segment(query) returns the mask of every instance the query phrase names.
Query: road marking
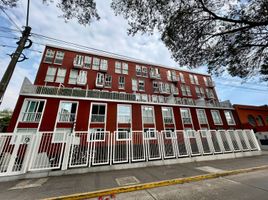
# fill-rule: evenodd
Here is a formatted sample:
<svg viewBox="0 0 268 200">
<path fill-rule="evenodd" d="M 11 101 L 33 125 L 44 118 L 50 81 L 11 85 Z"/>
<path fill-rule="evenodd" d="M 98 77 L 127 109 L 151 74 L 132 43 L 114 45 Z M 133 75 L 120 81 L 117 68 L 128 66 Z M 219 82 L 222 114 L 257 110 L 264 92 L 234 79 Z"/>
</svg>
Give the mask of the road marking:
<svg viewBox="0 0 268 200">
<path fill-rule="evenodd" d="M 200 167 L 196 167 L 196 169 L 207 172 L 212 173 L 218 173 L 226 171 L 221 169 L 220 169 L 209 166 L 204 166 Z"/>
<path fill-rule="evenodd" d="M 39 179 L 33 182 L 34 183 L 29 183 L 33 181 L 34 180 L 28 180 L 22 181 L 17 184 L 13 187 L 9 188 L 9 190 L 24 189 L 28 188 L 39 187 L 43 185 L 48 179 L 49 178 L 43 178 Z"/>
</svg>

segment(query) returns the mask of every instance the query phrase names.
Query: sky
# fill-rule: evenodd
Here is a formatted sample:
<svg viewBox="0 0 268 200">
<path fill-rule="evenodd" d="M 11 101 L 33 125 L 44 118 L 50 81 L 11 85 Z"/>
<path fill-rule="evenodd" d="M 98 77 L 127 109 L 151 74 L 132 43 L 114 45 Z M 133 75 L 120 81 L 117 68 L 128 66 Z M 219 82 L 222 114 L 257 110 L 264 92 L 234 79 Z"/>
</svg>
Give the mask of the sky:
<svg viewBox="0 0 268 200">
<path fill-rule="evenodd" d="M 153 35 L 144 35 L 138 34 L 130 37 L 127 33 L 128 26 L 127 21 L 120 16 L 116 16 L 110 6 L 110 0 L 96 0 L 98 12 L 101 18 L 99 21 L 95 21 L 88 26 L 84 26 L 77 23 L 76 19 L 66 22 L 61 16 L 61 12 L 54 3 L 47 4 L 43 4 L 41 0 L 31 1 L 30 10 L 30 17 L 29 24 L 32 28 L 32 33 L 38 33 L 50 37 L 63 40 L 106 51 L 165 65 L 180 68 L 180 66 L 172 59 L 171 54 L 160 39 L 160 35 L 157 32 Z M 225 73 L 219 77 L 212 77 L 215 82 L 217 95 L 220 100 L 229 100 L 234 104 L 240 104 L 261 105 L 268 104 L 268 84 L 263 82 L 258 82 L 258 77 L 245 83 L 240 78 L 232 78 Z M 68 46 L 34 36 L 30 36 L 33 43 L 31 50 L 23 50 L 28 59 L 18 63 L 5 94 L 2 104 L 0 106 L 0 110 L 7 109 L 14 109 L 24 77 L 28 78 L 33 82 L 41 60 L 42 53 L 44 49 L 44 44 L 51 44 L 69 47 Z M 10 60 L 10 54 L 15 50 L 17 39 L 21 34 L 17 31 L 10 31 L 10 29 L 16 29 L 16 27 L 0 9 L 0 76 L 1 78 Z M 17 8 L 7 9 L 6 12 L 19 27 L 25 26 L 27 0 L 20 0 Z M 207 69 L 203 66 L 193 71 L 206 73 Z"/>
</svg>

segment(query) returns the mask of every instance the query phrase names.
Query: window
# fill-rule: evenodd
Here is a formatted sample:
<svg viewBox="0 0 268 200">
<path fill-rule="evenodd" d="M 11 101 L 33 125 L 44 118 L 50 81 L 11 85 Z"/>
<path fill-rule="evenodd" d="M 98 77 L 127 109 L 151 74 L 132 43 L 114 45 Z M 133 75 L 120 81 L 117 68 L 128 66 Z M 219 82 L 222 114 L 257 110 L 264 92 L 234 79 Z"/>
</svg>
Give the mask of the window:
<svg viewBox="0 0 268 200">
<path fill-rule="evenodd" d="M 21 121 L 24 122 L 38 122 L 40 121 L 44 106 L 44 101 L 32 100 L 26 100 L 23 107 L 22 117 Z"/>
<path fill-rule="evenodd" d="M 146 106 L 142 106 L 142 116 L 143 124 L 153 124 L 154 122 L 154 118 L 153 107 Z"/>
<path fill-rule="evenodd" d="M 142 76 L 142 67 L 140 65 L 136 65 L 136 76 Z"/>
<path fill-rule="evenodd" d="M 262 118 L 259 114 L 256 118 L 256 119 L 258 126 L 264 126 L 264 123 Z"/>
<path fill-rule="evenodd" d="M 118 105 L 117 114 L 117 122 L 120 123 L 131 123 L 131 106 L 129 105 Z"/>
<path fill-rule="evenodd" d="M 104 74 L 102 73 L 97 73 L 96 82 L 96 87 L 103 87 L 104 85 Z"/>
<path fill-rule="evenodd" d="M 211 110 L 211 112 L 214 124 L 217 125 L 222 125 L 222 122 L 219 111 L 217 110 Z"/>
<path fill-rule="evenodd" d="M 191 93 L 190 86 L 185 86 L 186 88 L 187 96 L 191 96 Z"/>
<path fill-rule="evenodd" d="M 118 83 L 118 88 L 120 89 L 124 89 L 125 87 L 125 77 L 121 76 L 119 76 Z"/>
<path fill-rule="evenodd" d="M 62 63 L 64 56 L 64 52 L 60 51 L 57 51 L 54 62 L 54 64 L 62 64 Z"/>
<path fill-rule="evenodd" d="M 182 95 L 185 96 L 191 96 L 191 93 L 190 86 L 185 85 L 181 85 Z"/>
<path fill-rule="evenodd" d="M 54 57 L 55 51 L 50 49 L 47 49 L 44 59 L 44 62 L 47 63 L 52 63 Z"/>
<path fill-rule="evenodd" d="M 205 110 L 201 109 L 197 109 L 196 112 L 197 110 L 197 115 L 200 126 L 202 124 L 208 124 L 206 115 Z"/>
<path fill-rule="evenodd" d="M 71 102 L 61 102 L 60 105 L 59 113 L 59 117 L 58 118 L 59 122 L 73 122 L 75 121 L 75 117 L 77 108 L 77 103 Z"/>
<path fill-rule="evenodd" d="M 158 93 L 159 91 L 159 85 L 157 81 L 153 81 L 153 91 L 154 93 Z"/>
<path fill-rule="evenodd" d="M 208 81 L 207 77 L 203 77 L 204 82 L 207 87 L 208 85 Z"/>
<path fill-rule="evenodd" d="M 101 123 L 105 122 L 105 105 L 99 104 L 94 104 L 92 105 L 91 118 L 91 122 L 101 122 Z"/>
<path fill-rule="evenodd" d="M 100 66 L 100 70 L 105 71 L 107 71 L 108 67 L 108 61 L 104 59 L 101 59 Z"/>
<path fill-rule="evenodd" d="M 56 73 L 56 70 L 58 70 L 54 67 L 48 67 L 47 74 L 46 75 L 45 82 L 54 82 L 55 77 Z"/>
<path fill-rule="evenodd" d="M 138 81 L 139 85 L 139 91 L 144 91 L 145 89 L 145 84 L 144 80 L 140 80 Z"/>
<path fill-rule="evenodd" d="M 194 76 L 195 84 L 199 85 L 197 84 L 199 84 L 198 78 L 195 74 Z"/>
<path fill-rule="evenodd" d="M 231 111 L 224 111 L 225 117 L 227 121 L 227 124 L 230 125 L 235 125 L 235 121 L 233 117 L 233 115 Z"/>
<path fill-rule="evenodd" d="M 182 83 L 185 83 L 185 81 L 183 73 L 179 73 L 180 79 Z"/>
<path fill-rule="evenodd" d="M 180 111 L 182 119 L 183 124 L 191 124 L 191 119 L 190 110 L 186 108 L 181 108 Z"/>
<path fill-rule="evenodd" d="M 187 96 L 187 94 L 186 90 L 185 85 L 181 85 L 181 89 L 182 93 L 183 96 Z"/>
<path fill-rule="evenodd" d="M 179 94 L 178 88 L 173 84 L 170 85 L 170 90 L 172 94 L 177 95 Z"/>
<path fill-rule="evenodd" d="M 92 69 L 95 70 L 99 70 L 100 66 L 100 59 L 96 57 L 93 57 L 93 62 Z"/>
<path fill-rule="evenodd" d="M 204 97 L 205 97 L 204 90 L 202 87 L 197 87 L 196 85 L 195 89 L 197 97 L 201 98 Z"/>
<path fill-rule="evenodd" d="M 111 88 L 112 86 L 112 76 L 107 74 L 105 76 L 105 87 L 107 88 Z"/>
<path fill-rule="evenodd" d="M 87 71 L 82 70 L 81 69 L 77 78 L 77 84 L 81 85 L 85 85 L 87 82 Z"/>
<path fill-rule="evenodd" d="M 144 77 L 148 77 L 148 71 L 146 66 L 142 66 L 142 76 Z"/>
<path fill-rule="evenodd" d="M 213 89 L 206 88 L 207 97 L 210 98 L 214 98 L 214 94 Z"/>
<path fill-rule="evenodd" d="M 145 138 L 148 139 L 156 139 L 157 138 L 156 131 L 154 128 L 147 128 L 145 129 L 144 130 L 145 134 Z"/>
<path fill-rule="evenodd" d="M 66 73 L 66 69 L 62 68 L 58 68 L 56 80 L 55 82 L 60 83 L 64 83 Z"/>
<path fill-rule="evenodd" d="M 76 84 L 77 83 L 78 71 L 79 70 L 71 70 L 70 72 L 69 79 L 68 83 L 71 84 Z"/>
<path fill-rule="evenodd" d="M 117 73 L 121 74 L 121 62 L 116 61 L 115 64 L 115 73 Z"/>
<path fill-rule="evenodd" d="M 162 113 L 163 119 L 165 124 L 172 124 L 174 123 L 173 118 L 173 109 L 170 107 L 162 107 Z"/>
<path fill-rule="evenodd" d="M 128 74 L 128 64 L 126 63 L 122 63 L 122 74 Z"/>
<path fill-rule="evenodd" d="M 118 141 L 122 141 L 129 140 L 130 136 L 129 132 L 130 134 L 130 129 L 124 128 L 119 128 L 117 132 L 116 139 Z"/>
<path fill-rule="evenodd" d="M 105 141 L 105 136 L 106 136 L 105 132 L 103 128 L 91 128 L 90 131 L 90 137 L 88 137 L 88 142 L 93 141 Z"/>
<path fill-rule="evenodd" d="M 255 127 L 256 126 L 256 122 L 254 117 L 252 115 L 248 115 L 248 120 L 249 124 Z"/>
<path fill-rule="evenodd" d="M 73 63 L 74 67 L 82 68 L 83 66 L 83 62 L 84 56 L 80 55 L 76 55 L 76 57 L 74 59 Z"/>
<path fill-rule="evenodd" d="M 85 56 L 84 61 L 84 67 L 90 69 L 92 60 L 92 57 L 88 56 Z"/>
<path fill-rule="evenodd" d="M 159 69 L 155 67 L 151 67 L 150 70 L 150 78 L 154 78 L 158 79 L 162 78 L 160 76 Z"/>
<path fill-rule="evenodd" d="M 133 91 L 137 91 L 138 90 L 137 85 L 137 80 L 136 79 L 132 79 L 132 89 Z"/>
<path fill-rule="evenodd" d="M 189 76 L 191 84 L 195 84 L 194 78 L 192 74 L 189 74 Z"/>
</svg>

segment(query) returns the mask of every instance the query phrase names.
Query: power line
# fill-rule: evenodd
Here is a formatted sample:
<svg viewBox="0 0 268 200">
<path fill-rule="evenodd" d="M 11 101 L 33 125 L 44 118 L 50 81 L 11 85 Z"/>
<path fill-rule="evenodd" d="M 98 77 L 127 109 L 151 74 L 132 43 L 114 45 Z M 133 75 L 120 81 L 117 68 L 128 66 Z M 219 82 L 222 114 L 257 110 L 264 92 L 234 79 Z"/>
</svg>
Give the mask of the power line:
<svg viewBox="0 0 268 200">
<path fill-rule="evenodd" d="M 216 83 L 218 84 L 229 87 L 237 88 L 242 89 L 251 90 L 261 92 L 268 92 L 268 90 L 264 90 L 255 88 L 247 87 L 239 86 L 226 84 L 220 83 Z"/>
<path fill-rule="evenodd" d="M 11 31 L 18 32 L 22 32 L 20 30 L 14 29 L 8 27 L 2 26 L 0 26 L 0 29 L 5 29 L 6 31 L 13 32 Z"/>
<path fill-rule="evenodd" d="M 261 84 L 257 82 L 246 82 L 242 83 L 238 80 L 232 79 L 230 78 L 216 77 L 216 79 L 226 80 L 227 81 L 231 81 L 236 83 L 245 84 L 252 84 L 253 85 L 254 83 L 255 86 L 266 87 L 268 86 L 268 85 Z"/>
<path fill-rule="evenodd" d="M 4 44 L 0 44 L 0 46 L 10 48 L 16 48 L 18 47 Z M 43 53 L 41 51 L 33 49 L 27 49 L 25 50 L 37 52 L 39 53 Z"/>
<path fill-rule="evenodd" d="M 20 27 L 15 23 L 15 22 L 7 13 L 3 8 L 3 7 L 0 6 L 0 8 L 4 14 L 8 17 L 9 21 L 13 23 L 13 26 L 14 24 L 16 28 L 21 31 Z"/>
<path fill-rule="evenodd" d="M 14 39 L 16 39 L 16 40 L 20 38 L 7 36 L 1 35 L 0 34 L 0 38 Z"/>
</svg>

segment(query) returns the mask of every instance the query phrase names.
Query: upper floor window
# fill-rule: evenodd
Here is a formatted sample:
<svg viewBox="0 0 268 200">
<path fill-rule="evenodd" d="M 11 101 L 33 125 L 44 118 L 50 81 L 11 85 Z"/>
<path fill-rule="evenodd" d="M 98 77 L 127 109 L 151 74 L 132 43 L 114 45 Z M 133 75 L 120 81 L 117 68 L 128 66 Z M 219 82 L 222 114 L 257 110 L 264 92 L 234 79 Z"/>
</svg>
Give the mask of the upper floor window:
<svg viewBox="0 0 268 200">
<path fill-rule="evenodd" d="M 183 73 L 179 73 L 180 79 L 182 83 L 185 83 L 185 81 Z"/>
<path fill-rule="evenodd" d="M 122 74 L 128 74 L 128 64 L 123 62 L 116 61 L 115 64 L 115 73 Z"/>
<path fill-rule="evenodd" d="M 90 69 L 92 60 L 92 57 L 88 56 L 85 56 L 84 61 L 84 67 Z"/>
<path fill-rule="evenodd" d="M 58 68 L 52 67 L 48 67 L 47 74 L 46 75 L 45 82 L 54 82 L 55 77 L 57 69 Z"/>
<path fill-rule="evenodd" d="M 140 80 L 138 81 L 139 85 L 139 91 L 145 91 L 145 84 L 144 80 Z"/>
<path fill-rule="evenodd" d="M 151 67 L 150 70 L 150 78 L 155 79 L 160 79 L 161 78 L 160 74 L 159 69 L 155 67 Z"/>
<path fill-rule="evenodd" d="M 109 70 L 108 69 L 108 61 L 104 59 L 101 59 L 100 66 L 100 70 L 105 71 Z"/>
<path fill-rule="evenodd" d="M 55 82 L 60 83 L 64 83 L 66 73 L 66 69 L 62 68 L 58 68 L 57 75 Z"/>
<path fill-rule="evenodd" d="M 198 77 L 195 75 L 189 74 L 191 84 L 199 84 Z"/>
<path fill-rule="evenodd" d="M 227 121 L 227 124 L 230 125 L 235 125 L 235 121 L 233 115 L 231 111 L 224 111 L 225 117 Z"/>
<path fill-rule="evenodd" d="M 54 62 L 54 64 L 62 64 L 64 56 L 64 52 L 62 51 L 57 51 L 56 54 Z"/>
<path fill-rule="evenodd" d="M 261 116 L 259 114 L 256 118 L 256 119 L 258 126 L 264 126 L 263 120 Z"/>
<path fill-rule="evenodd" d="M 157 81 L 153 81 L 153 91 L 154 93 L 158 93 L 159 91 L 159 83 Z"/>
<path fill-rule="evenodd" d="M 172 107 L 162 107 L 162 113 L 163 119 L 165 124 L 172 124 L 174 123 L 173 116 L 173 111 Z"/>
<path fill-rule="evenodd" d="M 142 66 L 142 76 L 144 77 L 148 77 L 148 71 L 146 66 Z"/>
<path fill-rule="evenodd" d="M 134 91 L 138 91 L 137 82 L 137 80 L 136 79 L 132 79 L 132 90 Z"/>
<path fill-rule="evenodd" d="M 125 77 L 123 76 L 119 76 L 118 83 L 118 88 L 121 89 L 125 89 Z"/>
<path fill-rule="evenodd" d="M 220 114 L 218 110 L 211 110 L 212 118 L 215 125 L 222 125 L 222 120 Z"/>
<path fill-rule="evenodd" d="M 153 107 L 147 106 L 142 106 L 142 116 L 143 124 L 153 124 L 154 122 L 154 112 Z"/>
<path fill-rule="evenodd" d="M 39 100 L 26 100 L 22 109 L 22 116 L 21 121 L 24 122 L 38 122 L 40 121 L 44 106 L 45 101 Z"/>
<path fill-rule="evenodd" d="M 182 119 L 183 124 L 191 124 L 192 123 L 191 118 L 190 110 L 187 108 L 180 108 L 180 111 Z"/>
<path fill-rule="evenodd" d="M 118 105 L 117 114 L 117 122 L 120 123 L 131 123 L 131 106 L 129 105 Z"/>
<path fill-rule="evenodd" d="M 87 82 L 87 71 L 81 70 L 80 69 L 77 79 L 77 84 L 81 85 L 85 85 Z"/>
<path fill-rule="evenodd" d="M 44 58 L 44 62 L 47 63 L 52 63 L 54 58 L 55 52 L 54 50 L 48 49 L 47 48 L 46 53 Z"/>
<path fill-rule="evenodd" d="M 102 73 L 97 73 L 96 80 L 95 85 L 96 83 L 96 87 L 103 87 L 104 85 L 105 80 L 104 79 L 104 74 Z"/>
<path fill-rule="evenodd" d="M 73 62 L 74 67 L 82 68 L 84 63 L 84 56 L 80 55 L 76 55 Z"/>
<path fill-rule="evenodd" d="M 191 96 L 191 93 L 190 86 L 185 85 L 181 85 L 182 95 L 185 96 Z"/>
<path fill-rule="evenodd" d="M 197 115 L 199 123 L 200 124 L 208 124 L 206 114 L 204 109 L 197 109 L 196 112 L 197 110 Z"/>
<path fill-rule="evenodd" d="M 60 105 L 58 121 L 61 122 L 74 122 L 75 120 L 77 107 L 77 103 L 75 102 L 61 102 Z"/>
<path fill-rule="evenodd" d="M 142 67 L 140 65 L 136 65 L 136 76 L 142 76 Z"/>
<path fill-rule="evenodd" d="M 254 117 L 252 115 L 248 115 L 248 120 L 249 124 L 255 127 L 256 126 L 256 122 Z"/>
<path fill-rule="evenodd" d="M 201 87 L 196 86 L 195 89 L 197 97 L 205 97 L 204 89 Z"/>
<path fill-rule="evenodd" d="M 105 76 L 105 81 L 104 86 L 107 88 L 111 88 L 112 86 L 112 76 L 107 74 Z"/>
<path fill-rule="evenodd" d="M 92 69 L 95 70 L 99 70 L 100 66 L 100 61 L 101 63 L 100 58 L 94 57 L 93 60 Z"/>
<path fill-rule="evenodd" d="M 70 72 L 68 84 L 76 84 L 77 83 L 78 71 L 79 70 L 74 70 L 73 68 Z"/>
<path fill-rule="evenodd" d="M 213 90 L 214 89 L 206 88 L 207 97 L 210 98 L 215 98 Z"/>
<path fill-rule="evenodd" d="M 105 112 L 106 108 L 105 110 L 106 105 L 102 104 L 94 104 L 92 105 L 91 118 L 91 122 L 105 122 L 105 116 L 106 110 Z"/>
</svg>

